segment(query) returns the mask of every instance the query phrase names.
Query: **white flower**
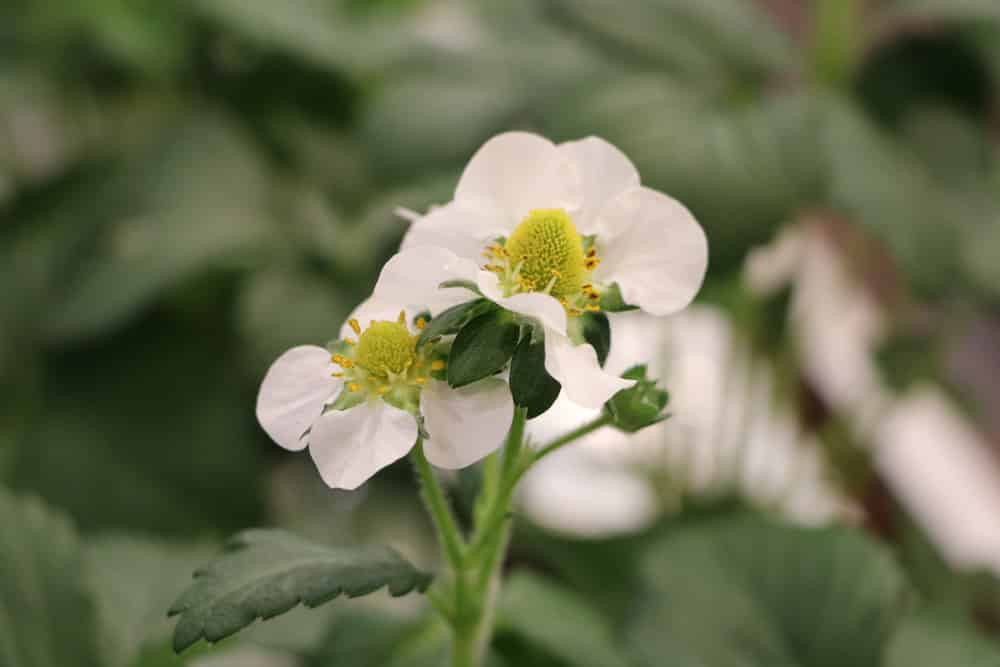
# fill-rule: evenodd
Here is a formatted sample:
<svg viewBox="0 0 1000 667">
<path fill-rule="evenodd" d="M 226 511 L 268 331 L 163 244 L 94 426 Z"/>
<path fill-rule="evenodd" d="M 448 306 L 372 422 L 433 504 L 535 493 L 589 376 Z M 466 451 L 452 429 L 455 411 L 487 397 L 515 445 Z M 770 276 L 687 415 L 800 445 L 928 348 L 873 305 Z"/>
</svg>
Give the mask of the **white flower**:
<svg viewBox="0 0 1000 667">
<path fill-rule="evenodd" d="M 307 447 L 325 483 L 332 488 L 355 489 L 382 468 L 402 457 L 414 446 L 418 436 L 417 414 L 422 414 L 429 438 L 423 446 L 428 460 L 438 467 L 454 469 L 473 464 L 500 446 L 513 416 L 513 404 L 505 381 L 491 377 L 454 391 L 439 379 L 446 363 L 431 345 L 416 349 L 416 335 L 402 310 L 371 300 L 359 306 L 342 328 L 336 354 L 317 346 L 298 346 L 286 352 L 270 367 L 261 385 L 256 408 L 259 423 L 277 444 L 295 452 Z"/>
<path fill-rule="evenodd" d="M 578 405 L 595 409 L 620 390 L 634 384 L 602 370 L 593 347 L 582 341 L 579 315 L 601 309 L 602 296 L 616 286 L 625 302 L 654 315 L 667 315 L 688 306 L 700 287 L 707 267 L 707 243 L 703 231 L 687 209 L 672 198 L 641 185 L 635 167 L 618 149 L 595 136 L 557 145 L 537 135 L 513 131 L 490 139 L 469 162 L 458 184 L 453 201 L 414 221 L 403 243 L 402 252 L 387 262 L 375 291 L 376 297 L 397 302 L 430 304 L 432 314 L 470 298 L 467 289 L 438 287 L 447 280 L 473 283 L 482 295 L 511 311 L 539 320 L 545 327 L 545 369 L 562 385 L 565 396 Z"/>
</svg>

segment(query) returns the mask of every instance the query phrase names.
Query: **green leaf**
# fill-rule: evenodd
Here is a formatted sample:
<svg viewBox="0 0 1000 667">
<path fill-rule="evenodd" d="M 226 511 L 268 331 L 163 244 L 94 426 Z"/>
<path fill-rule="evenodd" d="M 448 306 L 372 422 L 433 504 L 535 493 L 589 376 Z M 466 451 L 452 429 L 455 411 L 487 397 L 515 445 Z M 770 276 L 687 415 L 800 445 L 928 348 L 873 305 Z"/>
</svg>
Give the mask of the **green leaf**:
<svg viewBox="0 0 1000 667">
<path fill-rule="evenodd" d="M 518 343 L 520 328 L 509 313 L 499 309 L 477 316 L 460 329 L 453 343 L 449 356 L 447 371 L 447 382 L 455 388 L 467 385 L 500 372 L 511 358 Z"/>
<path fill-rule="evenodd" d="M 613 633 L 607 621 L 578 594 L 534 575 L 521 573 L 513 576 L 505 583 L 498 611 L 497 634 L 514 633 L 542 649 L 554 658 L 576 667 L 616 667 L 628 665 L 614 640 Z"/>
<path fill-rule="evenodd" d="M 632 60 L 696 80 L 701 80 L 718 86 L 731 85 L 737 80 L 760 80 L 771 74 L 793 69 L 794 48 L 788 39 L 764 13 L 752 3 L 739 0 L 639 0 L 625 4 L 607 0 L 556 0 L 553 4 L 559 19 Z"/>
<path fill-rule="evenodd" d="M 439 337 L 454 334 L 472 319 L 495 307 L 492 302 L 481 298 L 451 307 L 442 312 L 438 316 L 431 319 L 420 334 L 416 344 L 418 349 L 430 341 Z"/>
<path fill-rule="evenodd" d="M 629 631 L 630 642 L 647 665 L 669 664 L 678 667 L 874 667 L 880 666 L 886 640 L 899 613 L 905 589 L 904 578 L 890 553 L 861 534 L 841 528 L 809 529 L 786 526 L 749 513 L 679 528 L 650 548 L 643 560 L 642 573 L 648 591 Z"/>
<path fill-rule="evenodd" d="M 83 555 L 76 533 L 67 519 L 51 511 L 36 499 L 19 499 L 0 487 L 0 667 L 103 667 L 98 655 L 96 614 L 83 585 Z"/>
<path fill-rule="evenodd" d="M 884 667 L 940 667 L 954 665 L 964 667 L 1000 667 L 1000 647 L 977 632 L 971 622 L 963 622 L 951 615 L 927 610 L 906 617 L 890 641 Z"/>
<path fill-rule="evenodd" d="M 584 341 L 594 347 L 599 362 L 602 367 L 605 363 L 611 348 L 611 329 L 607 315 L 601 312 L 583 314 L 579 319 L 579 324 Z"/>
<path fill-rule="evenodd" d="M 86 578 L 95 597 L 101 625 L 101 648 L 106 667 L 129 667 L 139 655 L 167 645 L 172 625 L 163 612 L 175 598 L 177 591 L 189 581 L 191 571 L 211 555 L 208 545 L 180 546 L 163 541 L 116 536 L 102 538 L 86 546 Z"/>
<path fill-rule="evenodd" d="M 511 362 L 510 379 L 510 387 L 514 403 L 527 409 L 527 418 L 532 419 L 546 412 L 558 397 L 561 390 L 561 384 L 549 375 L 545 368 L 545 356 L 544 341 L 532 341 L 531 335 L 525 335 L 516 348 Z"/>
<path fill-rule="evenodd" d="M 230 545 L 231 551 L 195 574 L 195 582 L 170 608 L 169 615 L 180 615 L 174 634 L 174 649 L 180 652 L 203 638 L 215 642 L 237 632 L 259 618 L 268 619 L 286 612 L 300 604 L 314 608 L 342 594 L 352 597 L 366 595 L 386 586 L 394 597 L 416 590 L 423 591 L 430 584 L 431 576 L 415 568 L 392 549 L 382 546 L 348 547 L 323 547 L 278 530 L 251 530 L 236 536 Z"/>
<path fill-rule="evenodd" d="M 59 342 L 99 335 L 130 320 L 168 290 L 209 269 L 238 267 L 273 244 L 267 174 L 261 159 L 243 135 L 222 119 L 211 118 L 194 121 L 162 136 L 134 158 L 121 164 L 111 180 L 103 185 L 110 199 L 99 212 L 101 228 L 78 253 L 85 259 L 61 281 L 45 325 L 47 337 Z M 66 214 L 79 215 L 79 208 L 71 208 Z"/>
</svg>

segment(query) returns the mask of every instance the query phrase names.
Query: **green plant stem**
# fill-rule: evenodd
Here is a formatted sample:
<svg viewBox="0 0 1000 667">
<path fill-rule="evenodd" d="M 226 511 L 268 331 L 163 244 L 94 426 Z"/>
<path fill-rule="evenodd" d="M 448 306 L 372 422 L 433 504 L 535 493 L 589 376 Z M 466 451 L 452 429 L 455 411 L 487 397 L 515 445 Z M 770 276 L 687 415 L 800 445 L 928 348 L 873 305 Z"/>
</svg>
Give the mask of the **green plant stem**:
<svg viewBox="0 0 1000 667">
<path fill-rule="evenodd" d="M 461 570 L 464 563 L 464 543 L 456 521 L 437 478 L 423 452 L 422 438 L 418 438 L 412 456 L 416 470 L 420 479 L 422 496 L 437 530 L 446 557 L 453 570 Z"/>
<path fill-rule="evenodd" d="M 476 525 L 468 544 L 458 541 L 457 558 L 449 558 L 454 580 L 454 612 L 446 615 L 453 630 L 452 667 L 481 667 L 491 638 L 500 588 L 502 567 L 510 539 L 511 527 L 508 520 L 514 491 L 519 480 L 532 464 L 556 450 L 610 423 L 612 418 L 606 414 L 551 442 L 536 453 L 525 449 L 526 410 L 517 407 L 502 452 L 502 458 L 492 457 L 484 463 L 484 478 L 481 495 L 476 504 L 475 520 Z M 443 542 L 450 531 L 440 526 L 455 525 L 438 486 L 424 480 L 425 494 Z M 415 459 L 422 479 L 431 474 L 418 443 Z M 446 552 L 453 548 L 444 543 Z"/>
<path fill-rule="evenodd" d="M 611 423 L 613 419 L 609 414 L 605 413 L 599 417 L 556 439 L 540 448 L 533 456 L 532 463 L 536 462 L 562 447 Z"/>
</svg>

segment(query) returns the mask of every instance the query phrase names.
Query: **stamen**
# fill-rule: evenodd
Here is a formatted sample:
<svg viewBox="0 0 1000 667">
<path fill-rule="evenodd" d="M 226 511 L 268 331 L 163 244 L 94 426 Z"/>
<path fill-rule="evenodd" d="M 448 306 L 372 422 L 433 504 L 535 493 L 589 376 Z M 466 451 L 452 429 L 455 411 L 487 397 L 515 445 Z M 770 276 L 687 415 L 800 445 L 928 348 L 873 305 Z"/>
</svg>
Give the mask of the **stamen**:
<svg viewBox="0 0 1000 667">
<path fill-rule="evenodd" d="M 431 371 L 439 371 L 444 369 L 446 365 L 443 360 L 438 359 L 431 362 Z"/>
<path fill-rule="evenodd" d="M 348 384 L 348 390 L 353 393 L 357 393 L 361 390 L 361 386 L 357 383 L 353 382 Z"/>
<path fill-rule="evenodd" d="M 357 319 L 351 318 L 349 321 L 349 325 L 356 335 L 360 335 L 362 331 L 361 327 Z"/>
<path fill-rule="evenodd" d="M 403 325 L 407 324 L 406 323 L 406 318 L 405 311 L 401 310 L 399 313 L 397 320 L 398 324 Z"/>
<path fill-rule="evenodd" d="M 339 354 L 336 354 L 331 357 L 332 362 L 340 366 L 345 369 L 348 369 L 354 367 L 354 362 L 350 359 Z"/>
<path fill-rule="evenodd" d="M 427 322 L 424 318 L 420 317 L 421 318 L 418 318 L 415 324 L 418 330 L 422 330 L 426 328 Z"/>
<path fill-rule="evenodd" d="M 354 339 L 350 338 L 346 338 L 344 339 L 343 339 L 346 344 L 351 345 L 351 346 L 356 345 L 356 341 Z"/>
<path fill-rule="evenodd" d="M 427 378 L 425 377 L 419 376 L 414 379 L 414 382 L 418 385 L 423 385 L 427 382 Z"/>
</svg>

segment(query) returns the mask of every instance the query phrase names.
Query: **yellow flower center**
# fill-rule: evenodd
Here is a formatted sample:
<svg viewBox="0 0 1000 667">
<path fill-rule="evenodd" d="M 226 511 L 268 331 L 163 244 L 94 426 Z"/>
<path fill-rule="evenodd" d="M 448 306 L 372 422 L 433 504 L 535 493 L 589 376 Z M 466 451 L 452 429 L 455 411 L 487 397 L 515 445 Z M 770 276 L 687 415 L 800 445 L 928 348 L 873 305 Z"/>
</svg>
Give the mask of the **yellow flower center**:
<svg viewBox="0 0 1000 667">
<path fill-rule="evenodd" d="M 530 290 L 544 290 L 558 298 L 579 293 L 585 281 L 585 273 L 583 245 L 581 237 L 567 213 L 561 209 L 541 209 L 533 211 L 521 222 L 508 239 L 505 247 L 514 266 L 520 266 L 520 273 L 524 286 Z"/>
<path fill-rule="evenodd" d="M 538 209 L 530 212 L 506 240 L 502 239 L 486 248 L 484 255 L 490 261 L 483 268 L 497 274 L 505 297 L 522 292 L 543 292 L 551 295 L 561 302 L 570 316 L 599 310 L 600 293 L 590 281 L 590 275 L 600 263 L 593 238 L 583 239 L 565 209 Z"/>
<path fill-rule="evenodd" d="M 404 374 L 416 360 L 416 336 L 411 334 L 405 324 L 389 321 L 375 321 L 359 337 L 355 359 L 357 364 L 373 375 L 387 378 Z"/>
</svg>

